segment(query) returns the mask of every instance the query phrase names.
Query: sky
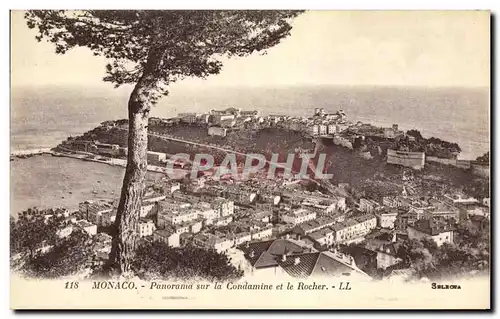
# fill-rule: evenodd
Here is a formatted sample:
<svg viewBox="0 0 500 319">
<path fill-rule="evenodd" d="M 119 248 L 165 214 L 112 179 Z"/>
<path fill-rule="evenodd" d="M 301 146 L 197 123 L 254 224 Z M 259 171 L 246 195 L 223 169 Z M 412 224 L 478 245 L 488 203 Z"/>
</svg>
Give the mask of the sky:
<svg viewBox="0 0 500 319">
<path fill-rule="evenodd" d="M 255 54 L 247 57 L 225 61 L 222 72 L 205 80 L 187 79 L 176 85 L 193 88 L 199 86 L 270 86 L 315 85 L 384 86 L 473 87 L 490 86 L 490 14 L 484 11 L 309 11 L 295 19 L 291 34 L 278 45 L 268 50 L 266 55 Z M 87 48 L 76 48 L 63 55 L 55 55 L 53 44 L 35 41 L 36 31 L 27 28 L 22 11 L 11 11 L 11 86 L 81 85 L 90 86 L 111 86 L 102 82 L 106 59 L 94 56 Z"/>
</svg>

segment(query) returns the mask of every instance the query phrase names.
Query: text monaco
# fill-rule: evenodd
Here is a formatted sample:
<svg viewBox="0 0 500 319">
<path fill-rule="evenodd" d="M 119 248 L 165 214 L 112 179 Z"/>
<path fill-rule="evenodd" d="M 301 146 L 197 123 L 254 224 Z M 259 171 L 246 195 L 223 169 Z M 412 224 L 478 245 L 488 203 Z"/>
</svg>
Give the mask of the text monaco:
<svg viewBox="0 0 500 319">
<path fill-rule="evenodd" d="M 93 281 L 92 284 L 92 289 L 114 289 L 131 290 L 136 289 L 138 288 L 136 284 L 134 282 L 130 281 Z"/>
</svg>

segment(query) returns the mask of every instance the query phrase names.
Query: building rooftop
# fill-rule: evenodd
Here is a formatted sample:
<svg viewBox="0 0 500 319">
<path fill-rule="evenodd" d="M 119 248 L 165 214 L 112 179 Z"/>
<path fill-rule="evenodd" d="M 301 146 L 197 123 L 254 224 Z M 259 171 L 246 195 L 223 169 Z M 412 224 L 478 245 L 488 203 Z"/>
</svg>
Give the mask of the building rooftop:
<svg viewBox="0 0 500 319">
<path fill-rule="evenodd" d="M 251 264 L 253 266 L 257 268 L 263 268 L 277 265 L 277 261 L 275 259 L 285 254 L 290 255 L 300 253 L 307 251 L 307 247 L 302 247 L 287 239 L 276 239 L 274 240 L 244 244 L 238 247 L 244 253 L 245 257 Z M 258 260 L 262 257 L 262 260 Z"/>
<path fill-rule="evenodd" d="M 420 219 L 414 222 L 412 226 L 409 226 L 419 231 L 427 234 L 433 236 L 437 235 L 444 232 L 450 231 L 454 230 L 449 225 L 441 220 L 438 220 L 433 218 L 431 219 Z"/>
<path fill-rule="evenodd" d="M 369 214 L 364 215 L 358 216 L 354 218 L 358 223 L 361 223 L 371 219 L 375 218 L 375 215 Z"/>
<path fill-rule="evenodd" d="M 78 220 L 80 221 L 76 221 L 75 224 L 76 225 L 83 228 L 94 226 L 95 226 L 95 225 L 91 223 L 86 220 Z"/>
<path fill-rule="evenodd" d="M 287 256 L 286 260 L 278 259 L 277 261 L 280 267 L 291 276 L 297 278 L 306 278 L 311 275 L 318 276 L 338 276 L 355 272 L 363 273 L 352 265 L 350 265 L 340 260 L 334 253 L 327 251 L 325 252 L 316 252 L 299 254 L 291 256 Z"/>
<path fill-rule="evenodd" d="M 156 234 L 162 237 L 168 237 L 175 233 L 176 232 L 169 228 L 165 228 L 167 229 L 161 229 L 155 230 L 153 234 Z"/>
<path fill-rule="evenodd" d="M 319 238 L 324 238 L 324 237 L 329 235 L 333 233 L 333 231 L 331 228 L 327 227 L 316 231 L 309 234 L 309 236 L 316 240 L 321 239 Z"/>
</svg>

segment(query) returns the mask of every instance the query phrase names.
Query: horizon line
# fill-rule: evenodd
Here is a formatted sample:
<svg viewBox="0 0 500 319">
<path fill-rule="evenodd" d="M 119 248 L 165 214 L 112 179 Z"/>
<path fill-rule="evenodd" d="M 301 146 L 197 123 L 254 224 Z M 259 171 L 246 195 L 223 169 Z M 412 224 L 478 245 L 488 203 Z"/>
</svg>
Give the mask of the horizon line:
<svg viewBox="0 0 500 319">
<path fill-rule="evenodd" d="M 278 84 L 274 85 L 230 85 L 232 84 L 216 85 L 211 84 L 205 85 L 185 85 L 181 82 L 172 84 L 171 89 L 173 88 L 182 90 L 195 88 L 198 89 L 209 89 L 238 88 L 247 89 L 283 88 L 300 87 L 328 87 L 351 88 L 409 88 L 432 89 L 490 89 L 492 86 L 484 85 L 469 86 L 451 85 L 428 85 L 412 84 L 408 85 L 398 84 L 345 84 L 323 83 L 313 84 L 315 83 Z M 111 89 L 115 91 L 123 90 L 128 88 L 132 89 L 134 85 L 124 85 L 116 88 L 110 83 L 100 82 L 100 84 L 75 84 L 77 83 L 59 84 L 55 83 L 51 84 L 43 84 L 35 85 L 26 83 L 24 84 L 11 84 L 9 89 L 26 88 L 52 88 L 56 87 L 67 88 L 82 88 Z"/>
</svg>

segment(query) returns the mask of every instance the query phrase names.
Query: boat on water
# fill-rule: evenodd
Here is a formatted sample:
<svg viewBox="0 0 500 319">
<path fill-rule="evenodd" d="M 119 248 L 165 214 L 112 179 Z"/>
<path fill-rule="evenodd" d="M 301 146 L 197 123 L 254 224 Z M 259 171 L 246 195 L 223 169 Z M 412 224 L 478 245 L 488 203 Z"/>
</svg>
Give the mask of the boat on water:
<svg viewBox="0 0 500 319">
<path fill-rule="evenodd" d="M 64 154 L 56 152 L 52 152 L 51 155 L 55 157 L 64 157 Z"/>
</svg>

